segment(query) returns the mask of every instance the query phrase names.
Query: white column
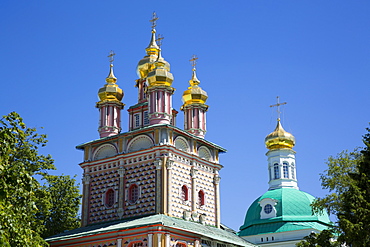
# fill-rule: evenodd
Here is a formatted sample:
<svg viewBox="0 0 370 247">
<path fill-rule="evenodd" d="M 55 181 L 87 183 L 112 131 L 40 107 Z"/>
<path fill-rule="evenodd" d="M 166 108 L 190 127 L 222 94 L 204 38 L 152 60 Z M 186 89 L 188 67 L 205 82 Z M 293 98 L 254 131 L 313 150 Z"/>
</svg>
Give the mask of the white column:
<svg viewBox="0 0 370 247">
<path fill-rule="evenodd" d="M 117 239 L 117 247 L 122 247 L 122 239 Z"/>
<path fill-rule="evenodd" d="M 157 233 L 157 242 L 158 240 L 157 245 L 158 243 L 157 247 L 161 247 L 162 239 L 162 233 Z"/>
<path fill-rule="evenodd" d="M 170 247 L 170 234 L 165 234 L 165 247 Z"/>
<path fill-rule="evenodd" d="M 148 247 L 152 247 L 153 245 L 153 234 L 149 233 L 151 234 L 148 234 Z"/>
</svg>

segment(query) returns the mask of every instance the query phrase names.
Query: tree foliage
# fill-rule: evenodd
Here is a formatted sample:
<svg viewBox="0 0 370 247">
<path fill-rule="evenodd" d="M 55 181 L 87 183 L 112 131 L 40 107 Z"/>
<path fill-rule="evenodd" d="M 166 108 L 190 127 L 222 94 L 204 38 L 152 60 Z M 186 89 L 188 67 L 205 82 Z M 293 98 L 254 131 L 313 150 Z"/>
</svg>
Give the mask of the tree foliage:
<svg viewBox="0 0 370 247">
<path fill-rule="evenodd" d="M 318 198 L 313 204 L 313 208 L 316 213 L 325 210 L 336 216 L 337 220 L 330 232 L 336 234 L 338 243 L 347 246 L 359 247 L 366 246 L 370 246 L 370 129 L 367 128 L 368 133 L 363 136 L 363 141 L 365 146 L 361 151 L 356 150 L 353 152 L 342 151 L 337 157 L 329 157 L 328 162 L 328 169 L 321 175 L 322 187 L 329 190 L 330 193 L 323 198 Z M 316 245 L 297 245 L 300 246 L 324 246 L 324 240 L 326 241 L 330 238 L 327 233 L 323 231 L 322 233 L 311 237 L 315 238 L 317 241 Z M 313 239 L 305 239 L 307 243 Z"/>
<path fill-rule="evenodd" d="M 0 246 L 48 246 L 42 237 L 48 231 L 46 221 L 53 219 L 50 210 L 54 210 L 53 206 L 55 202 L 52 198 L 52 194 L 53 190 L 61 189 L 62 186 L 56 187 L 50 186 L 55 180 L 59 180 L 63 181 L 63 178 L 58 178 L 48 175 L 48 171 L 54 169 L 53 161 L 50 155 L 43 155 L 38 153 L 38 149 L 47 143 L 46 135 L 36 133 L 36 129 L 27 127 L 21 118 L 17 113 L 13 112 L 0 119 Z M 48 186 L 41 186 L 36 176 L 46 179 L 51 184 Z M 79 196 L 73 191 L 74 195 L 79 201 Z M 48 218 L 38 217 L 46 214 Z"/>
</svg>

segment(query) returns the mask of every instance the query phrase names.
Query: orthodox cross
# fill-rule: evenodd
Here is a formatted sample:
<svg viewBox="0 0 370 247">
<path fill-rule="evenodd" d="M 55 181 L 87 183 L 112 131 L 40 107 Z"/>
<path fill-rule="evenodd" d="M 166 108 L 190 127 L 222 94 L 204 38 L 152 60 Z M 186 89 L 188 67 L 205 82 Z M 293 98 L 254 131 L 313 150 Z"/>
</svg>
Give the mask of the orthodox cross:
<svg viewBox="0 0 370 247">
<path fill-rule="evenodd" d="M 279 96 L 275 97 L 277 98 L 277 104 L 271 105 L 269 106 L 271 107 L 275 107 L 276 105 L 277 109 L 278 120 L 280 120 L 280 112 L 281 114 L 280 110 L 280 106 L 283 105 L 287 104 L 287 102 L 284 102 L 280 103 L 279 98 Z"/>
<path fill-rule="evenodd" d="M 114 56 L 116 55 L 112 49 L 107 57 L 109 57 L 109 61 L 111 65 L 112 64 L 114 60 Z"/>
<path fill-rule="evenodd" d="M 156 21 L 159 19 L 156 14 L 156 12 L 153 12 L 153 16 L 151 20 L 150 21 L 152 24 L 152 29 L 155 29 L 156 25 Z"/>
<path fill-rule="evenodd" d="M 199 58 L 195 55 L 194 54 L 190 60 L 189 60 L 193 68 L 194 70 L 197 62 L 196 60 Z"/>
<path fill-rule="evenodd" d="M 164 39 L 163 35 L 159 34 L 158 33 L 158 38 L 155 40 L 157 43 L 159 47 L 160 49 L 163 41 L 162 40 Z"/>
</svg>

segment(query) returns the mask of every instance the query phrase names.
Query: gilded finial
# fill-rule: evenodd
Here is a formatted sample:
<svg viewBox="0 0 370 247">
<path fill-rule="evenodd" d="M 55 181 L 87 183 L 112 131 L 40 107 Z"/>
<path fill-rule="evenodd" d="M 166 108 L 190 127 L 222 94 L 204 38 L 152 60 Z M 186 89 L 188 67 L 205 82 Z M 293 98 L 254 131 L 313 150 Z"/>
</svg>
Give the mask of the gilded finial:
<svg viewBox="0 0 370 247">
<path fill-rule="evenodd" d="M 154 10 L 152 17 L 153 18 L 149 21 L 152 23 L 152 30 L 155 30 L 156 24 L 156 22 L 159 18 L 157 16 L 155 11 Z"/>
<path fill-rule="evenodd" d="M 280 112 L 281 114 L 280 110 L 280 106 L 283 105 L 287 104 L 287 102 L 284 102 L 280 103 L 279 96 L 275 97 L 277 98 L 277 104 L 271 105 L 269 106 L 272 107 L 277 107 L 277 111 L 278 119 L 276 120 L 280 121 Z"/>
<path fill-rule="evenodd" d="M 118 80 L 117 79 L 114 75 L 113 70 L 113 66 L 114 56 L 116 55 L 112 49 L 107 57 L 109 58 L 110 65 L 110 69 L 108 77 L 106 78 L 106 82 L 109 83 L 114 83 Z"/>
<path fill-rule="evenodd" d="M 191 59 L 189 60 L 191 64 L 193 73 L 192 74 L 192 78 L 189 82 L 191 86 L 198 85 L 200 82 L 196 75 L 196 66 L 198 58 L 196 55 L 193 55 Z"/>
</svg>

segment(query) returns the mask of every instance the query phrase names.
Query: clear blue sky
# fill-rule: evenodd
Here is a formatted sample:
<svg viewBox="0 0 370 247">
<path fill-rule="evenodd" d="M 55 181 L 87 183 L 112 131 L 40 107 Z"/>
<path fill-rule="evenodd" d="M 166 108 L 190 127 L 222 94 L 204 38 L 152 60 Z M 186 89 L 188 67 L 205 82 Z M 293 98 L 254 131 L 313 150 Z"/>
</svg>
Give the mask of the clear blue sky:
<svg viewBox="0 0 370 247">
<path fill-rule="evenodd" d="M 275 103 L 278 95 L 289 104 L 282 107 L 282 123 L 286 130 L 296 136 L 297 172 L 300 189 L 316 196 L 323 196 L 325 191 L 321 190 L 319 175 L 326 167 L 324 159 L 343 150 L 362 146 L 361 138 L 370 120 L 370 1 L 267 0 L 231 1 L 110 1 L 20 1 L 2 0 L 0 4 L 0 71 L 2 78 L 0 97 L 1 116 L 15 110 L 19 112 L 29 126 L 45 128 L 41 131 L 48 134 L 49 144 L 42 152 L 51 154 L 54 158 L 58 174 L 77 174 L 80 181 L 82 171 L 78 165 L 82 160 L 82 152 L 74 149 L 76 145 L 98 138 L 98 112 L 95 107 L 98 89 L 103 86 L 109 69 L 108 54 L 110 50 L 115 50 L 115 72 L 119 86 L 126 92 L 123 101 L 126 105 L 122 118 L 123 128 L 127 132 L 127 108 L 136 102 L 136 89 L 134 85 L 136 64 L 143 57 L 150 38 L 150 18 L 154 10 L 159 17 L 157 31 L 165 36 L 163 44 L 163 56 L 171 65 L 171 71 L 175 78 L 173 85 L 176 89 L 173 102 L 176 109 L 180 109 L 182 92 L 187 88 L 191 73 L 190 58 L 194 53 L 199 57 L 197 70 L 201 85 L 209 94 L 208 126 L 207 139 L 226 148 L 228 152 L 220 157 L 224 168 L 221 172 L 222 223 L 236 229 L 243 224 L 245 213 L 250 204 L 268 189 L 268 178 L 264 139 L 274 128 L 276 123 L 276 113 L 268 106 Z M 181 111 L 177 125 L 182 128 L 183 120 Z"/>
</svg>

